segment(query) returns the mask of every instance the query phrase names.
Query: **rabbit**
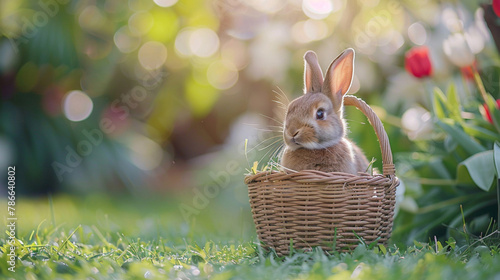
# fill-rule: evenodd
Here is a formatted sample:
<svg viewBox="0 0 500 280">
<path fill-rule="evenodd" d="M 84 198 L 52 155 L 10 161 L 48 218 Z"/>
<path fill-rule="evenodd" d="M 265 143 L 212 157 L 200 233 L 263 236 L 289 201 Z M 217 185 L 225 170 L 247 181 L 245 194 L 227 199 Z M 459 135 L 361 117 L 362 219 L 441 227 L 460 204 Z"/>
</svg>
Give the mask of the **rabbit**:
<svg viewBox="0 0 500 280">
<path fill-rule="evenodd" d="M 359 172 L 366 172 L 369 164 L 367 159 L 362 150 L 346 136 L 346 125 L 343 116 L 343 97 L 349 89 L 352 83 L 354 67 L 354 50 L 350 48 L 342 52 L 330 65 L 324 79 L 316 54 L 312 51 L 306 52 L 304 56 L 305 65 L 304 78 L 305 87 L 303 95 L 290 102 L 287 109 L 283 130 L 285 147 L 281 160 L 281 166 L 286 170 L 300 171 L 305 170 L 317 170 L 327 172 L 341 172 L 355 174 Z"/>
</svg>

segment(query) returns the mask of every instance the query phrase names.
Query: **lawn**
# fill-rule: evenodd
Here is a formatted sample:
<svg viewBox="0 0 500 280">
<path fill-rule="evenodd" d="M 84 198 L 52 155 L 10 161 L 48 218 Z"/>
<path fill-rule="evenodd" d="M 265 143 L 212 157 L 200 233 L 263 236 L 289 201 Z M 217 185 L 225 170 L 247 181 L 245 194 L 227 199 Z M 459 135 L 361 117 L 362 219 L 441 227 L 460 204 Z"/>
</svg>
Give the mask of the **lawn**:
<svg viewBox="0 0 500 280">
<path fill-rule="evenodd" d="M 18 200 L 16 254 L 20 257 L 15 266 L 15 273 L 8 271 L 8 249 L 6 234 L 1 238 L 0 269 L 2 278 L 13 279 L 220 279 L 452 279 L 500 279 L 500 249 L 492 238 L 477 239 L 471 238 L 467 244 L 459 244 L 452 239 L 427 243 L 416 242 L 410 246 L 390 244 L 386 246 L 360 245 L 354 251 L 346 253 L 325 253 L 319 250 L 308 252 L 296 252 L 290 256 L 278 257 L 273 253 L 264 251 L 257 239 L 248 207 L 245 203 L 216 198 L 203 210 L 186 222 L 181 213 L 182 206 L 189 202 L 189 198 L 136 197 L 124 196 L 95 195 L 86 197 L 58 196 L 52 198 L 22 198 Z"/>
</svg>

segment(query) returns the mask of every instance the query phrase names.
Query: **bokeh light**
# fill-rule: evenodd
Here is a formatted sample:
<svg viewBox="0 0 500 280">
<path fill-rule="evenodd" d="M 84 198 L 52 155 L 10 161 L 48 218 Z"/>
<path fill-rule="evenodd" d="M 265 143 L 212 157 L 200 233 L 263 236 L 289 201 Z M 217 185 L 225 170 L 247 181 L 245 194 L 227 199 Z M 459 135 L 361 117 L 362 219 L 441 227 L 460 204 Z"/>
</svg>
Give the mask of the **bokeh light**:
<svg viewBox="0 0 500 280">
<path fill-rule="evenodd" d="M 286 5 L 286 1 L 280 0 L 254 0 L 247 2 L 254 8 L 259 11 L 270 14 L 273 14 L 278 12 Z"/>
<path fill-rule="evenodd" d="M 168 7 L 172 6 L 178 2 L 178 0 L 154 0 L 154 1 L 158 6 L 163 7 Z"/>
<path fill-rule="evenodd" d="M 63 101 L 63 111 L 66 118 L 72 121 L 76 122 L 81 121 L 87 119 L 90 115 L 93 109 L 93 103 L 91 99 L 88 95 L 83 92 L 78 90 L 74 90 L 67 93 Z"/>
<path fill-rule="evenodd" d="M 113 38 L 115 44 L 120 51 L 124 53 L 129 53 L 137 49 L 140 44 L 140 38 L 132 34 L 132 33 L 128 27 L 129 26 L 123 26 L 115 33 Z"/>
<path fill-rule="evenodd" d="M 202 57 L 209 57 L 215 54 L 215 53 L 219 48 L 219 39 L 216 33 L 212 30 L 208 28 L 201 28 L 195 30 L 190 34 L 189 39 L 189 46 L 191 53 L 197 56 Z"/>
<path fill-rule="evenodd" d="M 175 44 L 175 48 L 178 53 L 183 56 L 188 56 L 192 55 L 189 45 L 190 36 L 193 29 L 191 28 L 186 28 L 182 30 L 181 30 L 177 36 L 176 35 Z"/>
<path fill-rule="evenodd" d="M 342 5 L 342 0 L 303 0 L 302 5 L 303 12 L 310 18 L 315 19 L 323 19 L 327 17 L 332 13 L 340 9 Z"/>
<path fill-rule="evenodd" d="M 145 11 L 150 9 L 154 6 L 154 2 L 153 1 L 135 0 L 128 0 L 128 6 L 130 10 L 135 11 Z"/>
<path fill-rule="evenodd" d="M 130 150 L 130 156 L 131 162 L 139 168 L 143 170 L 148 171 L 158 167 L 161 162 L 163 158 L 163 151 L 161 147 L 155 142 L 147 137 L 140 134 L 134 134 L 136 135 L 129 136 L 126 141 L 128 146 Z"/>
<path fill-rule="evenodd" d="M 170 42 L 177 35 L 179 27 L 179 21 L 181 20 L 172 9 L 156 9 L 150 12 L 153 18 L 154 24 L 147 34 L 150 39 L 155 40 L 161 42 Z"/>
<path fill-rule="evenodd" d="M 353 20 L 352 26 L 356 26 L 350 30 L 356 50 L 366 55 L 372 55 L 380 51 L 389 55 L 393 55 L 404 43 L 404 38 L 402 34 L 405 23 L 401 6 L 395 2 L 391 6 L 384 9 L 368 9 L 357 14 L 357 15 Z"/>
<path fill-rule="evenodd" d="M 424 26 L 419 22 L 414 22 L 416 23 L 411 24 L 408 29 L 408 36 L 409 38 L 412 42 L 413 43 L 417 45 L 424 45 L 427 39 L 427 33 Z"/>
<path fill-rule="evenodd" d="M 309 19 L 309 20 L 297 22 L 292 28 L 292 37 L 296 42 L 301 43 L 306 43 L 323 39 L 328 35 L 328 27 L 326 23 L 321 20 L 317 20 Z"/>
<path fill-rule="evenodd" d="M 228 61 L 231 61 L 238 70 L 241 70 L 247 66 L 248 62 L 248 56 L 247 52 L 248 52 L 247 48 L 245 44 L 238 40 L 233 39 L 225 42 L 221 49 L 221 58 Z"/>
<path fill-rule="evenodd" d="M 154 24 L 154 20 L 152 16 L 149 12 L 145 12 L 141 11 L 142 12 L 137 12 L 132 15 L 129 19 L 128 23 L 130 31 L 135 35 L 140 36 L 145 34 L 152 28 Z"/>
<path fill-rule="evenodd" d="M 152 70 L 160 68 L 165 62 L 167 58 L 167 50 L 165 46 L 161 43 L 156 41 L 150 41 L 143 44 L 139 50 L 138 54 L 138 58 L 140 63 L 142 67 L 148 70 Z"/>
<path fill-rule="evenodd" d="M 17 53 L 13 45 L 12 47 L 11 43 L 6 40 L 5 40 L 1 42 L 0 43 L 0 57 L 3 59 L 0 59 L 0 73 L 3 72 L 7 72 L 7 70 L 9 70 L 17 63 L 18 59 Z"/>
<path fill-rule="evenodd" d="M 409 138 L 413 140 L 427 137 L 431 136 L 429 134 L 432 130 L 433 124 L 432 126 L 432 121 L 430 112 L 425 109 L 421 107 L 414 107 L 407 110 L 403 115 L 401 120 L 402 126 L 408 135 Z"/>
<path fill-rule="evenodd" d="M 287 46 L 291 40 L 290 35 L 290 29 L 288 25 L 278 22 L 276 23 L 268 24 L 261 31 L 256 39 L 249 47 L 249 52 L 250 58 L 248 68 L 248 73 L 252 79 L 259 79 L 263 78 L 270 79 L 274 81 L 281 81 L 285 78 L 286 72 L 291 62 L 291 53 L 287 50 Z"/>
<path fill-rule="evenodd" d="M 85 7 L 80 14 L 79 19 L 79 25 L 83 28 L 90 30 L 99 30 L 102 26 L 106 20 L 99 8 L 94 5 L 90 5 L 86 7 Z"/>
<path fill-rule="evenodd" d="M 404 37 L 397 31 L 393 29 L 389 30 L 382 35 L 377 42 L 380 47 L 381 45 L 381 50 L 385 53 L 391 55 L 397 52 L 397 50 L 403 46 L 405 41 L 404 42 Z"/>
<path fill-rule="evenodd" d="M 236 83 L 238 79 L 238 71 L 231 61 L 221 61 L 219 60 L 212 63 L 209 67 L 207 71 L 207 79 L 210 84 L 216 88 L 224 90 L 224 89 L 228 89 L 232 87 Z"/>
</svg>

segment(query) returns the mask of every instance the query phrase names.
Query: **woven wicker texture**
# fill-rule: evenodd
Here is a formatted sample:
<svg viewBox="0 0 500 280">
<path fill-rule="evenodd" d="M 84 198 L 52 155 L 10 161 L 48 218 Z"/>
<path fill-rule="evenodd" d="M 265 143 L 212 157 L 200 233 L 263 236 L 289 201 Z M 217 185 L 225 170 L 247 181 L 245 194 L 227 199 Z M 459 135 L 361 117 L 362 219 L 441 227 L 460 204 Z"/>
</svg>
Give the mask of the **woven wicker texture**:
<svg viewBox="0 0 500 280">
<path fill-rule="evenodd" d="M 355 106 L 365 114 L 373 127 L 379 140 L 382 155 L 383 173 L 378 175 L 360 174 L 356 175 L 337 172 L 325 172 L 310 170 L 295 172 L 262 172 L 246 176 L 245 182 L 248 186 L 250 203 L 258 237 L 266 246 L 273 249 L 280 255 L 288 254 L 292 243 L 295 249 L 305 249 L 320 246 L 325 250 L 331 250 L 334 246 L 339 252 L 355 248 L 361 237 L 367 244 L 376 241 L 382 244 L 386 243 L 391 234 L 393 222 L 396 188 L 399 184 L 395 172 L 389 140 L 380 120 L 369 106 L 362 100 L 347 94 L 344 98 L 344 105 Z"/>
</svg>

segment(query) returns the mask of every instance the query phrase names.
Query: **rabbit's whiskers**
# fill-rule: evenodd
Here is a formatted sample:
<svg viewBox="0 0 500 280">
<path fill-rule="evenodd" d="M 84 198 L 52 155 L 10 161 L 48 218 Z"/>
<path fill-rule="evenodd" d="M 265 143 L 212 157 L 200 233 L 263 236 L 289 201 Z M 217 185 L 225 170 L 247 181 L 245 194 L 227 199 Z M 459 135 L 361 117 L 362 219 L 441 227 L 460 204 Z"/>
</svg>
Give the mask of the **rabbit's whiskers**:
<svg viewBox="0 0 500 280">
<path fill-rule="evenodd" d="M 258 162 L 260 163 L 261 162 L 265 159 L 263 158 L 266 158 L 269 154 L 270 153 L 274 150 L 273 149 L 269 149 L 269 151 L 268 151 L 262 156 Z M 273 142 L 272 144 L 267 147 L 267 148 L 280 142 L 278 141 L 280 140 Z M 269 158 L 272 159 L 272 156 Z M 271 155 L 275 153 L 273 151 L 273 153 Z M 280 145 L 282 145 L 281 143 Z"/>
<path fill-rule="evenodd" d="M 259 148 L 258 151 L 262 151 L 279 142 L 283 140 L 282 139 L 278 139 L 274 141 L 270 144 L 262 148 Z M 270 139 L 276 138 L 276 136 L 271 138 Z"/>
<path fill-rule="evenodd" d="M 263 117 L 264 117 L 281 125 L 282 127 L 283 123 L 283 122 L 271 117 L 261 114 L 259 115 Z"/>
<path fill-rule="evenodd" d="M 280 97 L 286 101 L 286 106 L 287 104 L 287 107 L 290 102 L 290 100 L 289 100 L 287 95 L 284 92 L 279 86 L 276 86 L 279 91 L 274 90 L 272 91 L 278 95 L 278 97 Z"/>
<path fill-rule="evenodd" d="M 275 141 L 273 142 L 279 141 L 279 139 L 277 140 L 273 140 L 279 137 L 281 138 L 281 135 L 276 135 L 271 137 L 270 137 L 263 140 L 249 150 L 247 151 L 250 152 L 251 152 L 256 149 L 259 151 L 261 151 L 266 148 L 259 148 L 259 146 L 264 145 L 268 145 L 266 144 L 265 143 L 271 140 Z"/>
</svg>

